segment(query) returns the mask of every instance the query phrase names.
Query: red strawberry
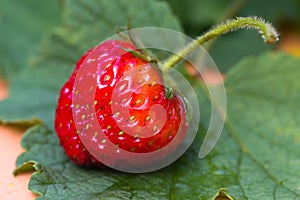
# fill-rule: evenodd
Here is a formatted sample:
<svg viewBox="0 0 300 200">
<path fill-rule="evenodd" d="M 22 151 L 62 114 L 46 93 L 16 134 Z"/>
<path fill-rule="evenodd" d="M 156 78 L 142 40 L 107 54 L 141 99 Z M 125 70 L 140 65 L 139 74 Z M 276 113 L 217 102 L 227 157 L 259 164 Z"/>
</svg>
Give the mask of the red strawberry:
<svg viewBox="0 0 300 200">
<path fill-rule="evenodd" d="M 102 164 L 88 151 L 101 155 L 104 159 L 111 159 L 112 164 L 119 161 L 114 161 L 117 151 L 107 145 L 107 140 L 114 144 L 114 148 L 119 148 L 128 152 L 141 153 L 148 153 L 157 151 L 170 144 L 174 137 L 180 133 L 182 141 L 186 133 L 185 123 L 186 119 L 184 105 L 182 99 L 168 90 L 163 84 L 162 76 L 159 70 L 155 67 L 139 58 L 124 50 L 124 48 L 129 49 L 136 50 L 135 46 L 128 42 L 124 42 L 115 40 L 109 40 L 88 51 L 77 63 L 74 71 L 61 90 L 56 111 L 55 128 L 61 144 L 69 158 L 79 165 L 93 166 Z M 86 137 L 93 143 L 94 149 L 87 148 L 79 135 Z M 170 149 L 163 152 L 166 154 L 175 149 L 181 141 L 177 141 Z"/>
</svg>

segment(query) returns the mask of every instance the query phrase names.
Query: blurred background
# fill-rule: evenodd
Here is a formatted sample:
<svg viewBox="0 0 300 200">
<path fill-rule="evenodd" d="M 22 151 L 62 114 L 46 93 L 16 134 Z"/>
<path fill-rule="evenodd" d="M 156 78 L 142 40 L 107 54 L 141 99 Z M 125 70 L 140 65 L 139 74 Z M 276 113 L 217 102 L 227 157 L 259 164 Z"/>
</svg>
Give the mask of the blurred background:
<svg viewBox="0 0 300 200">
<path fill-rule="evenodd" d="M 246 31 L 244 30 L 228 34 L 205 46 L 221 71 L 225 72 L 235 63 L 243 57 L 260 54 L 261 52 L 273 49 L 282 49 L 300 57 L 300 1 L 298 0 L 237 0 L 225 0 L 221 1 L 213 0 L 164 0 L 168 2 L 174 14 L 180 20 L 185 33 L 193 38 L 207 30 L 212 26 L 219 23 L 224 20 L 236 16 L 259 16 L 271 22 L 280 31 L 280 42 L 271 46 L 264 44 L 261 40 L 259 35 L 253 31 Z M 37 45 L 44 37 L 48 33 L 55 27 L 60 26 L 62 19 L 61 12 L 64 6 L 64 0 L 52 0 L 47 2 L 36 0 L 0 0 L 0 76 L 4 77 L 8 77 L 17 70 L 28 64 L 29 56 L 34 52 Z"/>
<path fill-rule="evenodd" d="M 226 72 L 230 66 L 231 66 L 243 57 L 251 55 L 257 55 L 265 51 L 272 49 L 280 48 L 300 56 L 300 0 L 288 0 L 284 1 L 278 0 L 226 0 L 220 1 L 212 0 L 188 0 L 184 1 L 178 0 L 168 0 L 174 12 L 180 19 L 187 34 L 194 37 L 199 34 L 209 29 L 212 25 L 217 24 L 229 18 L 237 16 L 256 16 L 261 17 L 270 22 L 277 28 L 280 34 L 280 42 L 270 46 L 265 44 L 260 40 L 260 36 L 253 31 L 243 30 L 222 36 L 222 39 L 213 42 L 207 49 L 221 71 Z"/>
</svg>

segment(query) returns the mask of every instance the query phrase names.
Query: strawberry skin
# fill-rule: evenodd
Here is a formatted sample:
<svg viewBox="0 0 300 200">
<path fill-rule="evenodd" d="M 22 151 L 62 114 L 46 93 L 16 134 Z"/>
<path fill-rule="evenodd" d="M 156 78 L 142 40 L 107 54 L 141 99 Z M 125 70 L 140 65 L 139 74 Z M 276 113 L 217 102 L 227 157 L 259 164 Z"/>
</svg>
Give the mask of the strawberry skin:
<svg viewBox="0 0 300 200">
<path fill-rule="evenodd" d="M 187 129 L 181 127 L 185 126 L 185 109 L 183 101 L 179 96 L 174 94 L 169 97 L 166 93 L 166 89 L 163 83 L 162 76 L 157 68 L 125 51 L 124 48 L 135 50 L 135 46 L 128 42 L 124 42 L 115 40 L 108 40 L 88 51 L 77 63 L 74 71 L 71 75 L 69 79 L 61 89 L 55 116 L 55 129 L 67 156 L 77 164 L 87 166 L 101 166 L 101 162 L 89 153 L 80 139 L 79 134 L 85 134 L 88 128 L 77 130 L 74 116 L 83 120 L 79 123 L 89 120 L 90 115 L 87 116 L 80 105 L 74 105 L 73 100 L 74 95 L 83 100 L 87 99 L 87 93 L 83 93 L 77 90 L 75 86 L 75 81 L 81 80 L 77 75 L 82 66 L 89 65 L 91 60 L 93 65 L 96 65 L 100 72 L 96 74 L 97 78 L 93 105 L 94 110 L 97 121 L 101 130 L 92 130 L 96 133 L 104 134 L 107 139 L 119 148 L 129 152 L 138 153 L 148 153 L 156 151 L 168 145 L 175 137 L 179 131 L 183 132 L 180 137 L 183 140 Z M 96 141 L 100 144 L 97 153 L 102 154 L 107 158 L 114 159 L 116 152 L 109 149 L 105 144 L 106 140 Z M 88 76 L 89 72 L 83 72 Z M 171 150 L 177 147 L 175 144 Z M 164 154 L 170 153 L 169 150 Z M 177 144 L 183 141 L 177 141 Z"/>
</svg>

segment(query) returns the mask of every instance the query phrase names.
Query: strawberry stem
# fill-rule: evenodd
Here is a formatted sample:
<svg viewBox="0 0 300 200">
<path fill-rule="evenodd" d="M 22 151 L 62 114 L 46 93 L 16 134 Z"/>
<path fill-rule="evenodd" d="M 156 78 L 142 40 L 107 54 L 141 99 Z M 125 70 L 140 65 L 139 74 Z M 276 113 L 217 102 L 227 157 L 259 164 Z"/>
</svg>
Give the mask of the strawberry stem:
<svg viewBox="0 0 300 200">
<path fill-rule="evenodd" d="M 188 55 L 196 49 L 201 45 L 217 37 L 226 33 L 246 28 L 252 28 L 258 30 L 262 37 L 265 43 L 268 44 L 273 43 L 279 40 L 278 36 L 279 36 L 275 28 L 269 23 L 260 18 L 254 17 L 238 17 L 235 19 L 228 20 L 213 28 L 201 36 L 200 36 L 193 41 L 184 48 L 180 50 L 175 54 L 170 57 L 164 62 L 162 64 L 162 71 L 166 71 L 174 66 L 186 56 Z"/>
</svg>

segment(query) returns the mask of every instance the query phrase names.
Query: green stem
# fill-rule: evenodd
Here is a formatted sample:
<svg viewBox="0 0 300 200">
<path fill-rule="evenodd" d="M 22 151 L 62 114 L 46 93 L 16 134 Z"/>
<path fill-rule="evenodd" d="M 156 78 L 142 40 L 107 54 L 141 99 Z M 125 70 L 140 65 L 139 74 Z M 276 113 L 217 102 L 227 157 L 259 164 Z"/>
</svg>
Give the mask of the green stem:
<svg viewBox="0 0 300 200">
<path fill-rule="evenodd" d="M 163 66 L 162 71 L 166 71 L 171 68 L 184 58 L 184 57 L 188 55 L 196 49 L 201 45 L 223 34 L 245 28 L 252 28 L 258 30 L 262 37 L 265 43 L 269 44 L 278 41 L 278 34 L 274 27 L 269 23 L 260 18 L 254 17 L 238 17 L 238 18 L 226 21 L 215 27 L 203 35 L 198 37 L 198 38 L 189 44 L 184 48 L 180 50 L 175 54 L 168 58 L 162 65 Z"/>
</svg>

